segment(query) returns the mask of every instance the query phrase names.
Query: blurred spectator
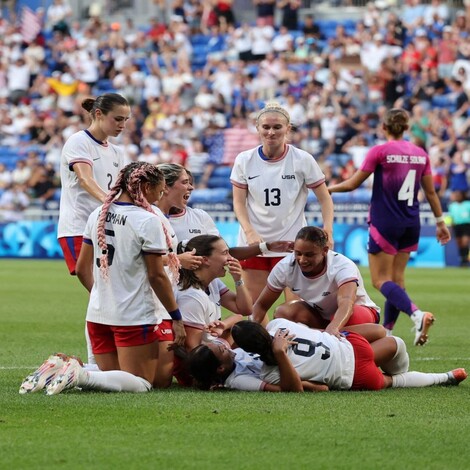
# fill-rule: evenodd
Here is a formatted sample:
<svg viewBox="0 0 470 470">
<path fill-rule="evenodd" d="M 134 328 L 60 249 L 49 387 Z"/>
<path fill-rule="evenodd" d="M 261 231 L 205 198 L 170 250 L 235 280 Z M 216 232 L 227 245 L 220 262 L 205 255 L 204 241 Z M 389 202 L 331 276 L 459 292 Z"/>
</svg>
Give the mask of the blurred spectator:
<svg viewBox="0 0 470 470">
<path fill-rule="evenodd" d="M 30 201 L 25 189 L 25 184 L 14 183 L 2 193 L 0 197 L 0 221 L 3 223 L 16 222 L 21 220 L 24 218 L 23 211 L 30 205 Z"/>
<path fill-rule="evenodd" d="M 267 25 L 274 26 L 274 20 L 276 4 L 276 0 L 253 0 L 253 4 L 255 5 L 256 9 L 257 24 Z"/>
<path fill-rule="evenodd" d="M 57 31 L 65 35 L 69 35 L 70 33 L 69 22 L 73 12 L 70 6 L 66 0 L 53 0 L 53 3 L 47 8 L 46 15 L 46 25 L 54 31 Z"/>
<path fill-rule="evenodd" d="M 301 0 L 278 0 L 277 6 L 282 12 L 282 21 L 281 25 L 289 30 L 298 30 L 299 28 L 298 16 L 301 5 Z"/>
<path fill-rule="evenodd" d="M 0 163 L 0 190 L 2 190 L 10 186 L 13 180 L 11 172 L 9 171 L 3 163 Z"/>
</svg>

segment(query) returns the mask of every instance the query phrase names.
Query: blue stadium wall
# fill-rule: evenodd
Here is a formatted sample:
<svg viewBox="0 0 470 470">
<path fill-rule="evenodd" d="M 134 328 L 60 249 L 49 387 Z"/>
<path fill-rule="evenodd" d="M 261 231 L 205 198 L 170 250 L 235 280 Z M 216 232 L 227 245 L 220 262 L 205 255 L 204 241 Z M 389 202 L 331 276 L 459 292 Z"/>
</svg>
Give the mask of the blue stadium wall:
<svg viewBox="0 0 470 470">
<path fill-rule="evenodd" d="M 0 224 L 0 258 L 29 258 L 58 259 L 63 258 L 61 249 L 57 241 L 57 224 L 53 221 L 22 221 L 13 223 Z M 421 235 L 418 252 L 413 254 L 409 264 L 416 267 L 434 267 L 457 266 L 458 262 L 457 249 L 454 241 L 442 248 L 435 239 L 435 225 L 422 225 Z M 367 241 L 368 237 L 367 226 L 359 223 L 336 223 L 334 227 L 335 241 L 335 250 L 346 255 L 360 265 L 367 266 Z M 230 246 L 237 246 L 238 222 L 222 221 L 217 221 L 217 226 L 221 234 Z"/>
</svg>

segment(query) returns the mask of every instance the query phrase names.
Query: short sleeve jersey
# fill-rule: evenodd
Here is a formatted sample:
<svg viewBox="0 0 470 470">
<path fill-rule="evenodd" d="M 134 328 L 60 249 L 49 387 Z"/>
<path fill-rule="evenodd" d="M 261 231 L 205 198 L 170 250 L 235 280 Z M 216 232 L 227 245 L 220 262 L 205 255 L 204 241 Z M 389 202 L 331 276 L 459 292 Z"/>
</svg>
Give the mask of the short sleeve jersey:
<svg viewBox="0 0 470 470">
<path fill-rule="evenodd" d="M 288 357 L 302 380 L 313 381 L 327 384 L 331 390 L 346 390 L 351 388 L 353 380 L 355 367 L 355 358 L 352 344 L 344 338 L 339 339 L 334 336 L 319 330 L 311 329 L 304 325 L 283 319 L 277 319 L 270 322 L 267 326 L 267 330 L 273 337 L 278 329 L 288 329 L 290 334 L 294 335 L 293 341 L 297 343 L 289 346 L 287 353 Z M 277 384 L 281 381 L 278 367 L 263 365 L 260 376 L 266 383 Z"/>
<path fill-rule="evenodd" d="M 177 303 L 182 315 L 183 322 L 187 326 L 203 330 L 205 326 L 214 321 L 221 319 L 221 296 L 228 292 L 228 288 L 221 280 L 217 278 L 210 283 L 206 291 L 193 287 L 183 290 L 177 290 L 175 293 Z M 210 341 L 214 338 L 205 332 L 203 333 L 203 341 Z"/>
<path fill-rule="evenodd" d="M 370 210 L 370 221 L 375 227 L 387 226 L 399 224 L 404 227 L 413 226 L 419 223 L 419 208 L 418 193 L 422 177 L 431 174 L 431 167 L 429 157 L 423 149 L 409 142 L 402 140 L 398 141 L 391 141 L 374 147 L 369 150 L 361 167 L 362 171 L 374 173 L 373 189 Z"/>
<path fill-rule="evenodd" d="M 79 131 L 71 136 L 66 142 L 62 150 L 60 167 L 61 189 L 60 209 L 58 227 L 58 237 L 75 236 L 81 236 L 89 216 L 101 203 L 80 186 L 78 179 L 73 169 L 73 165 L 77 163 L 86 163 L 92 167 L 93 176 L 98 185 L 107 193 L 115 183 L 119 172 L 124 166 L 123 157 L 117 146 L 110 143 L 104 144 L 94 139 L 88 131 Z"/>
<path fill-rule="evenodd" d="M 265 241 L 288 240 L 294 240 L 297 233 L 306 223 L 304 212 L 308 194 L 308 188 L 314 189 L 324 183 L 325 177 L 318 165 L 312 156 L 306 152 L 288 144 L 282 157 L 273 161 L 264 158 L 261 151 L 261 147 L 242 152 L 236 157 L 230 178 L 233 185 L 247 190 L 247 208 L 249 219 L 254 228 Z M 247 241 L 243 231 L 240 227 L 238 246 L 247 246 Z M 271 254 L 272 257 L 280 254 Z"/>
<path fill-rule="evenodd" d="M 235 361 L 235 368 L 231 374 L 227 378 L 224 383 L 225 388 L 247 391 L 262 391 L 264 388 L 266 383 L 260 377 L 262 367 L 263 363 L 257 355 L 246 353 L 243 349 L 238 348 L 233 350 L 235 354 L 234 363 Z"/>
<path fill-rule="evenodd" d="M 181 214 L 171 215 L 170 216 L 169 220 L 174 230 L 179 241 L 188 240 L 199 235 L 214 235 L 219 236 L 220 234 L 213 220 L 209 214 L 203 210 L 195 208 L 187 207 Z"/>
<path fill-rule="evenodd" d="M 153 291 L 148 279 L 144 256 L 151 253 L 166 254 L 167 246 L 159 218 L 152 213 L 132 204 L 112 203 L 108 210 L 105 226 L 106 239 L 108 246 L 109 260 L 108 279 L 104 279 L 96 262 L 93 263 L 93 270 L 94 282 L 90 295 L 87 313 L 87 320 L 95 323 L 126 326 L 157 323 Z M 94 257 L 98 260 L 102 254 L 97 241 L 97 224 L 101 206 L 91 214 L 83 234 L 85 243 L 92 243 L 94 251 Z"/>
<path fill-rule="evenodd" d="M 357 286 L 357 292 L 355 304 L 367 306 L 375 309 L 380 312 L 379 307 L 371 300 L 366 291 L 362 277 L 355 263 L 343 255 L 330 250 L 327 254 L 326 269 L 315 277 L 310 278 L 304 275 L 295 259 L 295 255 L 291 253 L 278 263 L 269 274 L 267 282 L 270 289 L 276 292 L 281 292 L 287 287 L 318 311 L 324 319 L 331 320 L 335 314 L 338 307 L 337 298 L 338 289 L 347 282 L 355 282 Z"/>
</svg>

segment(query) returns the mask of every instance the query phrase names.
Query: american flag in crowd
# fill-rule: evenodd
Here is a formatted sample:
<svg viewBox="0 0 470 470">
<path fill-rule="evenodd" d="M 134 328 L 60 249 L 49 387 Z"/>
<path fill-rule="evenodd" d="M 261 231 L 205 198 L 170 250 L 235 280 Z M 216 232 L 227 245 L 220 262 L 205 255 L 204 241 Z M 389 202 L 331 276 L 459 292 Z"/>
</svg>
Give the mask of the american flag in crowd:
<svg viewBox="0 0 470 470">
<path fill-rule="evenodd" d="M 37 14 L 30 8 L 26 6 L 23 6 L 21 18 L 21 34 L 23 38 L 24 42 L 29 43 L 33 41 L 37 36 L 41 30 L 41 21 Z"/>
</svg>

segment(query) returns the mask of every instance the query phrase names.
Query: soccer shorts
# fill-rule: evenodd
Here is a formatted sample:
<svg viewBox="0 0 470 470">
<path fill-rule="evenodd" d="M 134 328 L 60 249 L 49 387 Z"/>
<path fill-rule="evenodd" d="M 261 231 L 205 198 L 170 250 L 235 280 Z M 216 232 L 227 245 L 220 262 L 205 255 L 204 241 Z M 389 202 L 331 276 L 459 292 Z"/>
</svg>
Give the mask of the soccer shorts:
<svg viewBox="0 0 470 470">
<path fill-rule="evenodd" d="M 417 250 L 418 246 L 420 231 L 420 226 L 416 225 L 411 227 L 403 227 L 398 224 L 394 226 L 388 226 L 386 230 L 378 228 L 370 223 L 369 228 L 368 253 L 373 254 L 383 252 L 391 255 L 395 255 L 399 252 L 404 252 L 409 253 Z"/>
<path fill-rule="evenodd" d="M 249 258 L 245 260 L 239 261 L 243 269 L 248 269 L 266 271 L 271 271 L 277 263 L 283 259 L 283 257 L 274 257 L 254 256 L 256 257 Z"/>
<path fill-rule="evenodd" d="M 352 344 L 355 358 L 355 368 L 353 382 L 351 390 L 380 390 L 384 388 L 384 375 L 376 365 L 374 359 L 374 353 L 370 344 L 366 339 L 357 333 L 349 332 L 343 332 L 347 340 Z"/>
<path fill-rule="evenodd" d="M 353 312 L 346 325 L 350 326 L 351 325 L 355 325 L 367 323 L 374 323 L 378 324 L 380 320 L 380 316 L 378 312 L 374 308 L 361 305 L 353 305 Z"/>
<path fill-rule="evenodd" d="M 93 354 L 97 355 L 116 352 L 117 348 L 139 346 L 149 344 L 159 340 L 160 335 L 155 325 L 151 324 L 143 325 L 121 326 L 106 325 L 87 321 L 87 327 L 90 339 Z"/>
<path fill-rule="evenodd" d="M 71 275 L 76 275 L 76 264 L 81 248 L 83 241 L 83 236 L 74 236 L 72 237 L 62 237 L 58 239 L 58 240 L 63 252 L 65 261 Z"/>
</svg>

